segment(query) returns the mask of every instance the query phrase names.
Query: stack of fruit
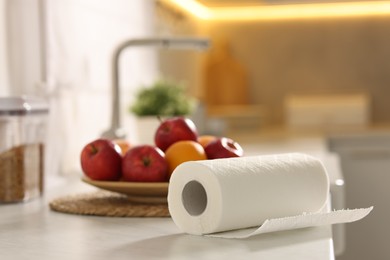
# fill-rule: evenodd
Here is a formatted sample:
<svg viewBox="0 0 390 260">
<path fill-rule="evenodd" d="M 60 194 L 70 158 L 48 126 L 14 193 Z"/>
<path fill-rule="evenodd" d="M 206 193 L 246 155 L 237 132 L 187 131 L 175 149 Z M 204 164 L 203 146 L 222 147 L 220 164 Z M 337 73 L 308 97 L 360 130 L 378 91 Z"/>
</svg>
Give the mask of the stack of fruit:
<svg viewBox="0 0 390 260">
<path fill-rule="evenodd" d="M 113 141 L 105 139 L 97 139 L 86 145 L 81 152 L 81 166 L 83 171 L 86 176 L 93 180 L 108 181 L 152 182 L 164 182 L 168 181 L 174 169 L 181 163 L 188 161 L 235 157 L 243 156 L 243 150 L 239 144 L 231 139 L 224 137 L 219 137 L 207 135 L 199 136 L 195 125 L 190 119 L 182 117 L 173 117 L 162 122 L 156 131 L 154 140 L 156 146 L 146 145 L 140 145 L 132 147 L 125 141 L 121 140 Z"/>
</svg>

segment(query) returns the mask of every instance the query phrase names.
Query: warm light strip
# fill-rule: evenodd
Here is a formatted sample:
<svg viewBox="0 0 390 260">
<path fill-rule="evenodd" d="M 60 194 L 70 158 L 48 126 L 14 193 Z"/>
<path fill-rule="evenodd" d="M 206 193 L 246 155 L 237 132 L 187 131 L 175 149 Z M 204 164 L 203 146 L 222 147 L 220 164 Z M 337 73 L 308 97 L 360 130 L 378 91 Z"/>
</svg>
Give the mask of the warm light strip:
<svg viewBox="0 0 390 260">
<path fill-rule="evenodd" d="M 262 20 L 285 19 L 329 18 L 338 17 L 373 16 L 374 15 L 390 15 L 390 1 L 355 2 L 325 3 L 299 4 L 280 5 L 250 6 L 220 7 L 208 7 L 194 0 L 165 0 L 172 3 L 199 18 L 205 20 L 215 20 L 219 21 L 236 20 Z"/>
<path fill-rule="evenodd" d="M 214 14 L 205 6 L 201 4 L 194 0 L 168 0 L 168 2 L 170 2 L 180 7 L 186 11 L 192 14 L 198 18 L 207 20 L 214 19 Z"/>
</svg>

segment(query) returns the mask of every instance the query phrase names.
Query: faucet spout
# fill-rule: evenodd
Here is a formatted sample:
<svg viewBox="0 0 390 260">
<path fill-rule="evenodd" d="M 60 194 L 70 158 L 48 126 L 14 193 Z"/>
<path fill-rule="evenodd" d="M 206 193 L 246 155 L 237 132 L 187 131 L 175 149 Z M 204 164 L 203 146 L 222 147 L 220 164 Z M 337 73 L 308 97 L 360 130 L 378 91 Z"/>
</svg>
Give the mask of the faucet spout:
<svg viewBox="0 0 390 260">
<path fill-rule="evenodd" d="M 126 48 L 133 46 L 148 47 L 155 47 L 173 49 L 184 49 L 203 50 L 208 48 L 210 44 L 208 39 L 202 38 L 176 37 L 162 37 L 160 38 L 152 38 L 132 39 L 125 41 L 119 45 L 117 47 L 114 51 L 112 62 L 112 110 L 111 125 L 109 129 L 102 134 L 102 137 L 110 139 L 122 139 L 126 137 L 126 131 L 121 127 L 120 110 L 121 104 L 120 104 L 119 65 L 120 56 Z"/>
</svg>

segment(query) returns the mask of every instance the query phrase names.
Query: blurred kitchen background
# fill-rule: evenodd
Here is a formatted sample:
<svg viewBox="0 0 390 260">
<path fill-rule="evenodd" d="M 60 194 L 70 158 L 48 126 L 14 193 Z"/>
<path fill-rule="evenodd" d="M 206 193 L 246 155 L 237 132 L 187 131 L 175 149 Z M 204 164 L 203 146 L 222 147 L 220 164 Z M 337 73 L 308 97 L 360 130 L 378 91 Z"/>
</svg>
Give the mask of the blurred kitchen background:
<svg viewBox="0 0 390 260">
<path fill-rule="evenodd" d="M 161 78 L 169 78 L 186 85 L 188 94 L 198 101 L 192 116 L 202 132 L 230 136 L 252 148 L 250 144 L 264 142 L 267 146 L 274 142 L 283 147 L 290 137 L 299 136 L 322 140 L 327 152 L 338 155 L 346 186 L 346 206 L 351 208 L 374 206 L 374 220 L 365 225 L 361 222 L 354 224 L 347 231 L 346 249 L 336 259 L 390 259 L 386 244 L 390 237 L 388 225 L 384 222 L 390 215 L 387 201 L 390 167 L 390 1 L 357 2 L 352 0 L 287 0 L 197 0 L 0 0 L 0 96 L 34 95 L 45 98 L 50 105 L 46 152 L 47 159 L 46 176 L 69 175 L 80 172 L 79 154 L 84 144 L 98 137 L 109 128 L 111 122 L 112 58 L 114 49 L 123 41 L 134 38 L 191 36 L 210 38 L 212 47 L 205 51 L 184 51 L 137 47 L 125 49 L 120 61 L 120 115 L 129 140 L 132 144 L 138 141 L 137 118 L 128 111 L 139 89 Z M 354 237 L 361 237 L 357 241 L 348 243 Z"/>
</svg>

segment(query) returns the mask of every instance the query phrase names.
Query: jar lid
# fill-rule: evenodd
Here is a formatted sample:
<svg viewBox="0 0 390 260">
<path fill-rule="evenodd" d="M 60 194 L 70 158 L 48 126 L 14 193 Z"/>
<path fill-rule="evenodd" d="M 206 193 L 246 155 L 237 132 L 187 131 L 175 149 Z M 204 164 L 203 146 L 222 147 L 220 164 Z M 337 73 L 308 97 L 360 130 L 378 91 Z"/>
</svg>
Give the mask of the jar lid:
<svg viewBox="0 0 390 260">
<path fill-rule="evenodd" d="M 48 113 L 49 110 L 47 102 L 43 98 L 33 97 L 21 96 L 19 97 L 0 97 L 0 115 L 15 115 L 38 114 L 43 114 Z"/>
</svg>

